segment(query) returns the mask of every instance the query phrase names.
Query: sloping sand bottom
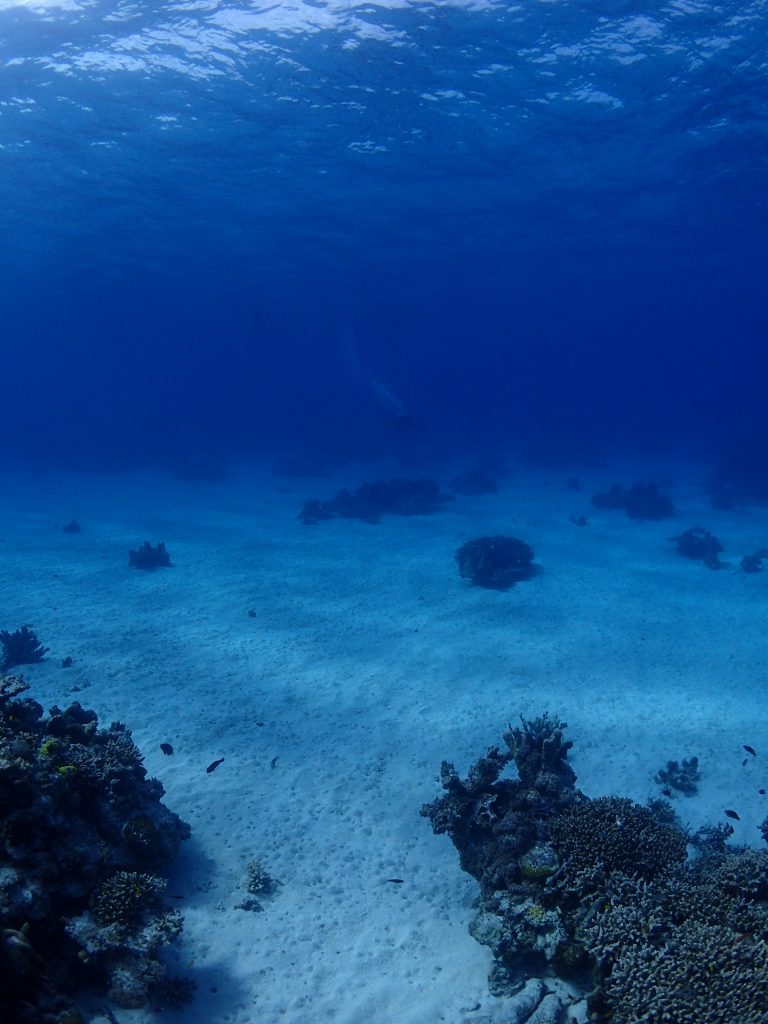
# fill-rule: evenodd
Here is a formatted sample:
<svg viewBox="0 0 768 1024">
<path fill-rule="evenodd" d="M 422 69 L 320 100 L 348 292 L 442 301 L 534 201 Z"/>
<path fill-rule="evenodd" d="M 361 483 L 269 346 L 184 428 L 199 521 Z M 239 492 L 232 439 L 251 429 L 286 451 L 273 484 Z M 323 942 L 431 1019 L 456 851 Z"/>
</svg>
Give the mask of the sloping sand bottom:
<svg viewBox="0 0 768 1024">
<path fill-rule="evenodd" d="M 653 775 L 671 758 L 699 756 L 702 777 L 698 795 L 673 801 L 692 828 L 726 821 L 724 808 L 737 810 L 734 841 L 759 846 L 758 826 L 768 812 L 768 730 L 766 726 L 768 573 L 737 573 L 739 557 L 768 544 L 766 512 L 714 512 L 702 494 L 697 466 L 670 469 L 677 520 L 647 524 L 589 507 L 590 493 L 617 478 L 630 482 L 648 475 L 639 469 L 584 474 L 579 494 L 566 489 L 565 473 L 521 472 L 495 496 L 458 499 L 434 516 L 302 526 L 296 515 L 305 499 L 387 474 L 368 468 L 331 481 L 287 482 L 253 469 L 221 484 L 187 484 L 156 476 L 14 479 L 0 515 L 0 629 L 30 623 L 51 652 L 43 663 L 23 669 L 32 696 L 47 706 L 78 700 L 98 712 L 101 723 L 124 721 L 167 791 L 166 803 L 193 826 L 168 888 L 185 917 L 184 938 L 169 954 L 174 972 L 189 973 L 198 983 L 197 999 L 179 1017 L 187 1024 L 361 1024 L 433 1024 L 503 1020 L 503 1005 L 487 993 L 490 954 L 467 934 L 477 890 L 446 837 L 434 837 L 418 809 L 439 793 L 439 764 L 447 758 L 463 773 L 513 722 L 548 711 L 567 721 L 578 785 L 590 795 L 617 794 L 643 801 L 661 794 Z M 503 594 L 460 581 L 453 554 L 466 539 L 490 533 L 516 534 L 534 547 L 541 574 Z M 730 567 L 717 573 L 677 555 L 667 537 L 699 524 L 721 538 Z M 241 909 L 246 864 L 257 858 L 280 884 L 259 911 Z M 146 573 L 127 568 L 127 550 L 145 540 L 166 542 L 174 567 Z M 152 1020 L 149 1012 L 116 1011 L 120 1022 Z M 75 515 L 83 532 L 64 535 L 60 526 Z M 588 526 L 571 524 L 570 514 L 586 514 Z M 171 742 L 175 754 L 164 757 L 159 743 Z"/>
</svg>

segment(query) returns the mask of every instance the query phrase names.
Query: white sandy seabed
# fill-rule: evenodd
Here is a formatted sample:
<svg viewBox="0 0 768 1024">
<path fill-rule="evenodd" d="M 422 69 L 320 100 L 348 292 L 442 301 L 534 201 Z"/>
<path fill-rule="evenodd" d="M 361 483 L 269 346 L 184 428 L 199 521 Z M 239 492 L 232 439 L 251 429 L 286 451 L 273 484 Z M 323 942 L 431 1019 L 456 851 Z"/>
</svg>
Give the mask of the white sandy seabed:
<svg viewBox="0 0 768 1024">
<path fill-rule="evenodd" d="M 435 837 L 418 809 L 440 793 L 439 768 L 446 758 L 462 773 L 513 723 L 548 711 L 567 721 L 578 785 L 589 795 L 621 794 L 643 802 L 660 792 L 653 776 L 669 760 L 698 755 L 702 774 L 698 795 L 674 800 L 680 816 L 694 828 L 726 821 L 724 808 L 737 809 L 734 841 L 760 846 L 759 824 L 768 812 L 768 728 L 766 724 L 768 574 L 736 572 L 740 557 L 768 544 L 766 512 L 713 511 L 704 496 L 697 467 L 668 469 L 678 519 L 646 524 L 590 508 L 589 496 L 618 478 L 629 484 L 647 472 L 585 472 L 580 493 L 567 490 L 565 474 L 527 471 L 511 478 L 495 496 L 456 499 L 435 516 L 384 519 L 377 526 L 343 519 L 304 527 L 296 516 L 304 500 L 389 474 L 380 469 L 349 471 L 339 480 L 289 481 L 251 470 L 220 484 L 176 482 L 160 476 L 15 478 L 0 517 L 2 629 L 29 623 L 51 650 L 45 662 L 23 670 L 33 697 L 48 706 L 77 700 L 98 712 L 102 726 L 119 719 L 131 728 L 149 769 L 166 787 L 165 802 L 193 827 L 168 884 L 186 922 L 182 939 L 169 954 L 171 972 L 191 975 L 198 983 L 196 1001 L 179 1015 L 185 1024 L 487 1024 L 511 1020 L 508 1006 L 488 994 L 489 951 L 467 934 L 478 890 L 446 836 Z M 494 533 L 517 535 L 533 546 L 541 574 L 505 593 L 475 588 L 458 577 L 453 553 L 467 538 Z M 719 573 L 678 556 L 668 536 L 700 524 L 721 538 L 730 567 Z M 246 864 L 257 858 L 280 884 L 259 912 L 241 909 Z M 150 573 L 128 569 L 127 551 L 145 540 L 167 543 L 174 567 Z M 118 1010 L 120 1024 L 144 1024 L 153 1014 Z M 83 532 L 65 535 L 60 526 L 74 515 Z M 572 525 L 569 515 L 587 514 L 589 526 Z M 172 743 L 175 753 L 164 757 L 160 742 Z M 758 751 L 745 764 L 745 742 Z"/>
</svg>

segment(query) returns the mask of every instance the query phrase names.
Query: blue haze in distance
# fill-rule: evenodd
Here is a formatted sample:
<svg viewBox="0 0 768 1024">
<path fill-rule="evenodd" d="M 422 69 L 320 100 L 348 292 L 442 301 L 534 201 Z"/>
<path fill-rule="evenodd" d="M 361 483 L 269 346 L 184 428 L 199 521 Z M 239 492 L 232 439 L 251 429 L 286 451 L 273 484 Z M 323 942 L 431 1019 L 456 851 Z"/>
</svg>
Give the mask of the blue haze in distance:
<svg viewBox="0 0 768 1024">
<path fill-rule="evenodd" d="M 744 439 L 766 434 L 766 238 L 768 6 L 765 2 L 594 2 L 575 0 L 388 2 L 105 2 L 0 0 L 0 278 L 4 461 L 109 468 L 161 463 L 202 450 L 224 454 L 311 451 L 326 457 L 406 455 L 475 456 L 486 451 L 523 451 L 556 459 L 602 451 L 710 456 Z"/>
</svg>

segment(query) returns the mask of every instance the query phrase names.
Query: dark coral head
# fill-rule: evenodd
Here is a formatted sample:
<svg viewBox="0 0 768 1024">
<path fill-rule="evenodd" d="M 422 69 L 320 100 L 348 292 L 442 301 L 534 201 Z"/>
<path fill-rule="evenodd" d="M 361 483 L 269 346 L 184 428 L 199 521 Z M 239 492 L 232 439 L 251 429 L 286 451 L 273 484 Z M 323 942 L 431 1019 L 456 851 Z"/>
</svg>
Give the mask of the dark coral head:
<svg viewBox="0 0 768 1024">
<path fill-rule="evenodd" d="M 492 589 L 507 589 L 520 581 L 530 579 L 535 573 L 533 549 L 524 541 L 515 537 L 497 535 L 476 538 L 466 542 L 454 553 L 461 577 L 470 579 L 474 584 Z"/>
</svg>

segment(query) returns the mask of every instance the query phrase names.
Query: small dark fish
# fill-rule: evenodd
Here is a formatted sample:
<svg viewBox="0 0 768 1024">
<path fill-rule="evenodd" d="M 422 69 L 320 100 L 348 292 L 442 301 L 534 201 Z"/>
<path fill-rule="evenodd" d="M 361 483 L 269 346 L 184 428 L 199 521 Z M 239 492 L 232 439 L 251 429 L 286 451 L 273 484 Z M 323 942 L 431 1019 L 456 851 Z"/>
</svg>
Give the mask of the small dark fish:
<svg viewBox="0 0 768 1024">
<path fill-rule="evenodd" d="M 258 727 L 263 727 L 265 723 L 262 721 L 258 721 L 254 724 Z"/>
<path fill-rule="evenodd" d="M 220 758 L 212 762 L 206 769 L 206 773 L 211 773 L 217 769 L 220 764 L 224 762 L 224 758 Z"/>
<path fill-rule="evenodd" d="M 403 884 L 404 880 L 400 878 L 390 878 L 385 880 L 388 881 L 386 882 L 397 884 Z"/>
<path fill-rule="evenodd" d="M 746 744 L 743 744 L 743 749 L 753 756 L 756 756 L 756 752 L 754 748 L 750 745 Z"/>
<path fill-rule="evenodd" d="M 740 820 L 740 817 L 737 812 L 731 809 L 725 809 L 724 812 L 726 816 L 732 819 L 736 820 Z"/>
<path fill-rule="evenodd" d="M 758 790 L 758 791 L 760 795 L 764 795 L 766 794 L 766 790 L 763 788 L 762 788 Z"/>
<path fill-rule="evenodd" d="M 272 758 L 270 764 L 270 768 L 273 769 L 275 768 L 278 760 L 279 755 L 276 755 L 276 756 Z"/>
<path fill-rule="evenodd" d="M 170 743 L 164 742 L 160 744 L 160 748 L 163 753 L 168 756 L 173 755 L 174 751 L 173 747 Z"/>
<path fill-rule="evenodd" d="M 742 762 L 742 766 L 746 766 L 747 762 L 748 764 L 748 759 L 745 758 Z"/>
</svg>

